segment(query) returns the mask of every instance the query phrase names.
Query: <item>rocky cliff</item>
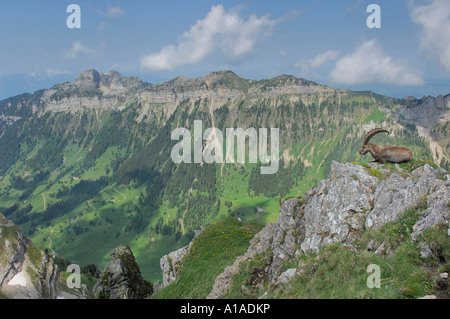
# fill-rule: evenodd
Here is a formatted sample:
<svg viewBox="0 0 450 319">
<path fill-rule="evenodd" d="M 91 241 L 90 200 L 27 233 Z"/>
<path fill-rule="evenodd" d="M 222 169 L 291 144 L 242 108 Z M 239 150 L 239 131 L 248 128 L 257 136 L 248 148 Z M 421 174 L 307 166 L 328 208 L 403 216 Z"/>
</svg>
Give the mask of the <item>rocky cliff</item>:
<svg viewBox="0 0 450 319">
<path fill-rule="evenodd" d="M 282 203 L 278 222 L 268 224 L 250 241 L 250 245 L 246 253 L 240 256 L 217 277 L 207 298 L 225 298 L 236 284 L 236 278 L 242 278 L 241 272 L 249 267 L 243 265 L 258 261 L 261 266 L 253 268 L 250 278 L 243 282 L 241 290 L 244 295 L 263 298 L 268 292 L 267 287 L 281 287 L 303 272 L 301 256 L 319 252 L 321 248 L 337 244 L 358 255 L 355 243 L 367 234 L 381 228 L 385 225 L 399 220 L 410 209 L 417 215 L 405 228 L 405 233 L 398 240 L 409 239 L 421 246 L 420 257 L 425 258 L 433 256 L 444 262 L 449 259 L 447 248 L 433 249 L 432 244 L 423 240 L 422 235 L 426 230 L 438 227 L 445 232 L 444 247 L 448 245 L 450 238 L 449 224 L 450 218 L 450 174 L 444 170 L 428 164 L 423 165 L 407 164 L 397 165 L 389 164 L 385 165 L 373 164 L 364 166 L 354 163 L 341 164 L 333 161 L 329 178 L 321 181 L 318 186 L 308 191 L 303 198 L 290 198 Z M 387 236 L 370 241 L 362 249 L 383 256 L 390 256 L 395 250 Z M 181 269 L 183 256 L 189 252 L 189 246 L 177 252 L 176 268 Z M 162 267 L 165 278 L 175 279 L 173 268 Z M 264 277 L 266 285 L 261 285 Z"/>
<path fill-rule="evenodd" d="M 22 299 L 57 298 L 57 285 L 59 273 L 58 267 L 55 263 L 53 257 L 40 250 L 27 238 L 22 233 L 19 226 L 15 225 L 1 214 L 0 215 L 0 294 L 8 298 Z"/>
<path fill-rule="evenodd" d="M 131 104 L 136 103 L 141 106 L 139 120 L 146 116 L 159 116 L 163 113 L 166 120 L 182 102 L 191 99 L 193 106 L 194 101 L 205 98 L 210 100 L 212 109 L 218 108 L 227 102 L 239 100 L 249 97 L 257 101 L 258 99 L 275 97 L 281 94 L 311 94 L 316 93 L 330 95 L 338 91 L 334 88 L 290 76 L 281 76 L 271 80 L 255 81 L 244 79 L 229 71 L 213 72 L 202 77 L 190 79 L 181 76 L 160 84 L 151 84 L 142 82 L 138 77 L 125 77 L 114 71 L 103 73 L 92 70 L 88 70 L 78 75 L 77 80 L 71 83 L 67 82 L 56 85 L 50 89 L 41 91 L 33 100 L 32 105 L 33 113 L 42 114 L 48 112 L 75 112 L 85 109 L 94 109 L 98 111 L 109 110 L 122 110 Z M 24 101 L 16 105 L 7 105 L 13 108 L 20 108 Z"/>
<path fill-rule="evenodd" d="M 318 252 L 321 247 L 339 243 L 354 251 L 353 243 L 364 232 L 376 229 L 387 223 L 397 220 L 407 209 L 418 208 L 422 213 L 412 228 L 410 234 L 412 240 L 419 241 L 420 235 L 427 229 L 440 225 L 445 228 L 449 237 L 450 205 L 450 174 L 442 169 L 436 169 L 427 164 L 410 171 L 402 169 L 398 164 L 387 168 L 378 164 L 372 164 L 368 167 L 350 163 L 344 164 L 333 162 L 331 170 L 330 178 L 321 181 L 317 187 L 309 190 L 302 199 L 288 199 L 281 206 L 279 218 L 276 223 L 267 224 L 263 230 L 252 239 L 248 251 L 218 276 L 208 298 L 220 298 L 229 291 L 233 276 L 238 273 L 242 263 L 265 253 L 272 256 L 264 270 L 273 286 L 286 283 L 297 274 L 301 272 L 301 265 L 279 272 L 282 265 L 296 260 L 299 255 L 311 252 Z M 379 254 L 391 254 L 388 242 L 370 242 L 367 248 Z M 426 244 L 422 243 L 422 256 L 431 253 Z"/>
<path fill-rule="evenodd" d="M 163 276 L 163 280 L 161 288 L 163 288 L 175 281 L 179 275 L 182 266 L 183 258 L 190 252 L 193 245 L 193 239 L 189 245 L 183 247 L 164 256 L 160 260 L 160 266 L 162 270 Z M 194 240 L 199 234 L 203 231 L 195 231 Z"/>
</svg>

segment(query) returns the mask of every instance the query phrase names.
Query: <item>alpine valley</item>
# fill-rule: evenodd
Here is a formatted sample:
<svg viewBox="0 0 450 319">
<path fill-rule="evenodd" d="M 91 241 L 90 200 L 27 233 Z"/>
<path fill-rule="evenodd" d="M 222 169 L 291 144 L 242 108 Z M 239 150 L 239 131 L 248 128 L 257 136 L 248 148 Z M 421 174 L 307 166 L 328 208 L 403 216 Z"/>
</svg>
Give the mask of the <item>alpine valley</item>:
<svg viewBox="0 0 450 319">
<path fill-rule="evenodd" d="M 256 81 L 242 78 L 230 71 L 214 72 L 200 78 L 188 79 L 181 76 L 160 84 L 148 84 L 135 77 L 125 77 L 114 71 L 106 73 L 89 70 L 79 74 L 75 82 L 65 82 L 31 94 L 23 94 L 0 101 L 0 213 L 20 227 L 23 233 L 41 250 L 82 266 L 95 265 L 103 269 L 108 262 L 111 250 L 122 245 L 128 245 L 134 253 L 144 279 L 153 282 L 161 279 L 160 258 L 190 243 L 196 231 L 233 216 L 252 224 L 252 236 L 266 224 L 276 222 L 280 212 L 280 197 L 300 197 L 330 175 L 333 162 L 357 162 L 364 165 L 373 159 L 368 153 L 364 158 L 358 152 L 366 132 L 375 127 L 385 128 L 390 134 L 379 134 L 372 140 L 381 145 L 404 145 L 412 149 L 415 161 L 427 161 L 448 171 L 450 159 L 450 96 L 396 99 L 368 91 L 360 92 L 339 89 L 287 75 Z M 214 127 L 224 132 L 228 128 L 279 128 L 280 163 L 278 173 L 270 175 L 260 175 L 261 163 L 232 164 L 228 163 L 176 164 L 171 160 L 171 150 L 178 141 L 171 141 L 171 131 L 182 126 L 193 132 L 195 120 L 202 120 L 203 129 Z M 249 236 L 241 253 L 247 251 Z"/>
</svg>

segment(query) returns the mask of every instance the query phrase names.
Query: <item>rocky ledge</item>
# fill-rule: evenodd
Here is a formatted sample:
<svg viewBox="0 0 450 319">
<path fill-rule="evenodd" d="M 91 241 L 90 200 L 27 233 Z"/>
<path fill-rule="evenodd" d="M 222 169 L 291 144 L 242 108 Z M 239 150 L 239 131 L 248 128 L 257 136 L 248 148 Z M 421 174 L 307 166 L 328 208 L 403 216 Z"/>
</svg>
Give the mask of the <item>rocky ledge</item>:
<svg viewBox="0 0 450 319">
<path fill-rule="evenodd" d="M 375 164 L 366 167 L 356 164 L 348 163 L 344 164 L 333 162 L 329 178 L 321 181 L 317 187 L 308 191 L 303 198 L 291 198 L 282 203 L 278 222 L 268 224 L 252 239 L 246 253 L 235 260 L 234 264 L 225 268 L 224 272 L 217 277 L 208 298 L 221 298 L 230 290 L 233 275 L 238 273 L 242 263 L 265 253 L 271 257 L 264 270 L 273 286 L 288 282 L 298 271 L 297 267 L 281 272 L 283 264 L 294 262 L 299 255 L 310 252 L 318 252 L 322 246 L 341 243 L 350 249 L 356 251 L 352 244 L 362 232 L 376 229 L 388 222 L 393 222 L 407 209 L 420 207 L 421 215 L 412 228 L 410 235 L 413 240 L 417 241 L 423 231 L 436 225 L 446 225 L 447 229 L 450 219 L 450 174 L 442 169 L 436 169 L 427 164 L 414 169 L 402 169 L 401 165 L 384 166 Z M 366 248 L 380 254 L 390 254 L 387 243 L 372 243 Z M 429 248 L 424 245 L 422 254 L 430 253 Z"/>
</svg>

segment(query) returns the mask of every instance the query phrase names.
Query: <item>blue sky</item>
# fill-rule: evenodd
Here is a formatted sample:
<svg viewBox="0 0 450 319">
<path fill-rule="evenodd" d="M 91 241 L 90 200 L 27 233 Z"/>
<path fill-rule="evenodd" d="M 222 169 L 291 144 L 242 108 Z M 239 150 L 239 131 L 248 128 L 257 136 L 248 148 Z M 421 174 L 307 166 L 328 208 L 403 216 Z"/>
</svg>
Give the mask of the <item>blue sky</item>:
<svg viewBox="0 0 450 319">
<path fill-rule="evenodd" d="M 129 1 L 88 1 L 82 0 L 60 1 L 21 1 L 3 0 L 0 4 L 0 80 L 19 74 L 25 75 L 30 83 L 35 79 L 47 86 L 64 78 L 74 79 L 78 73 L 91 68 L 104 72 L 115 70 L 127 76 L 138 76 L 149 83 L 159 83 L 178 76 L 197 77 L 215 71 L 228 69 L 245 78 L 258 80 L 284 74 L 288 74 L 341 88 L 368 90 L 396 97 L 450 94 L 450 0 L 351 0 L 211 1 L 207 0 L 159 1 L 135 0 Z M 66 7 L 72 3 L 79 5 L 81 12 L 81 29 L 68 28 Z M 366 8 L 373 3 L 381 8 L 381 28 L 368 29 Z M 6 90 L 3 94 L 21 93 L 19 84 L 12 90 Z M 31 87 L 24 82 L 23 91 L 29 91 Z M 36 84 L 33 89 L 41 88 Z"/>
</svg>

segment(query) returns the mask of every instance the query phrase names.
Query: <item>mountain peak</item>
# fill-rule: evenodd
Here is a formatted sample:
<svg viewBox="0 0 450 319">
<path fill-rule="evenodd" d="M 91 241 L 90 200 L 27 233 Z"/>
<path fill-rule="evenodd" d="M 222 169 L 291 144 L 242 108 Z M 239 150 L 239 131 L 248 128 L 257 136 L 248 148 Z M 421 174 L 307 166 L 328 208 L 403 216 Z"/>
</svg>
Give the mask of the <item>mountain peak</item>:
<svg viewBox="0 0 450 319">
<path fill-rule="evenodd" d="M 78 75 L 76 81 L 73 83 L 83 88 L 87 88 L 91 87 L 98 88 L 101 86 L 107 86 L 109 87 L 112 83 L 116 86 L 122 86 L 124 87 L 129 86 L 133 87 L 137 85 L 141 85 L 143 83 L 142 80 L 136 77 L 127 77 L 122 75 L 116 71 L 110 71 L 106 73 L 101 73 L 94 69 L 90 69 L 83 72 Z"/>
<path fill-rule="evenodd" d="M 78 75 L 76 80 L 75 83 L 76 84 L 82 87 L 93 87 L 98 88 L 100 83 L 101 76 L 99 72 L 93 69 L 91 69 L 83 72 Z"/>
<path fill-rule="evenodd" d="M 206 78 L 223 78 L 232 77 L 241 78 L 232 71 L 230 70 L 223 70 L 219 71 L 215 71 L 210 73 L 203 77 Z"/>
</svg>

